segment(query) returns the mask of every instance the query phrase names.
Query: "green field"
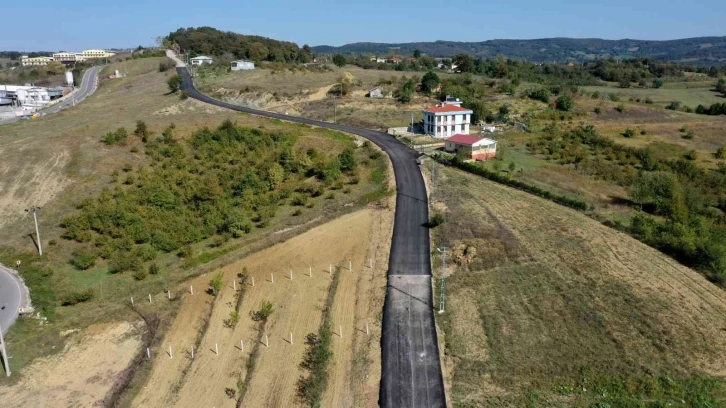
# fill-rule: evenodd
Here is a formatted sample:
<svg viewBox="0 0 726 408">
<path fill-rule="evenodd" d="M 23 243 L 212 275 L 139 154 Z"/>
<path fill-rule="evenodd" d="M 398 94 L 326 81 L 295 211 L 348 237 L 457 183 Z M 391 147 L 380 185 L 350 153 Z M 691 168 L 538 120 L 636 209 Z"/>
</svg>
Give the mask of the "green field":
<svg viewBox="0 0 726 408">
<path fill-rule="evenodd" d="M 658 89 L 633 87 L 629 88 L 621 88 L 615 85 L 605 86 L 586 86 L 581 88 L 589 92 L 599 92 L 602 98 L 607 98 L 608 94 L 614 93 L 621 96 L 621 99 L 627 100 L 630 98 L 640 98 L 643 102 L 647 98 L 651 99 L 655 105 L 664 106 L 673 101 L 679 101 L 681 105 L 685 105 L 695 109 L 697 105 L 701 104 L 707 107 L 714 103 L 721 103 L 726 101 L 720 94 L 714 91 L 715 81 L 707 82 L 686 82 L 666 83 L 663 87 Z"/>
</svg>

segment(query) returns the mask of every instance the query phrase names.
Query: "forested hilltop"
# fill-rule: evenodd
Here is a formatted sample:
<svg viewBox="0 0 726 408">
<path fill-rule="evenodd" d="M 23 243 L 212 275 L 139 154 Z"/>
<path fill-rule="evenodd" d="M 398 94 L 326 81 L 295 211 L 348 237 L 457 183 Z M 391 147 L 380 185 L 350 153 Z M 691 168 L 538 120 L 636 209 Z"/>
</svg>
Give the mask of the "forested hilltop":
<svg viewBox="0 0 726 408">
<path fill-rule="evenodd" d="M 534 62 L 588 61 L 605 58 L 654 58 L 666 60 L 687 62 L 691 64 L 701 65 L 726 64 L 726 37 L 697 37 L 693 38 L 662 41 L 636 40 L 629 39 L 617 40 L 562 38 L 555 38 L 524 40 L 491 40 L 479 42 L 461 42 L 447 41 L 400 43 L 380 43 L 364 42 L 348 44 L 339 47 L 325 46 L 316 46 L 311 49 L 316 53 L 371 54 L 385 54 L 389 53 L 409 55 L 416 50 L 434 57 L 450 57 L 457 54 L 467 54 L 482 58 L 490 58 L 502 54 L 515 59 L 524 59 Z"/>
<path fill-rule="evenodd" d="M 178 45 L 182 51 L 187 51 L 191 54 L 213 56 L 232 56 L 236 58 L 243 58 L 255 61 L 294 62 L 308 62 L 312 60 L 312 49 L 305 44 L 301 49 L 296 43 L 276 40 L 259 36 L 238 34 L 233 32 L 224 32 L 211 27 L 200 27 L 198 28 L 180 28 L 176 31 L 169 34 L 165 39 L 170 42 Z"/>
</svg>

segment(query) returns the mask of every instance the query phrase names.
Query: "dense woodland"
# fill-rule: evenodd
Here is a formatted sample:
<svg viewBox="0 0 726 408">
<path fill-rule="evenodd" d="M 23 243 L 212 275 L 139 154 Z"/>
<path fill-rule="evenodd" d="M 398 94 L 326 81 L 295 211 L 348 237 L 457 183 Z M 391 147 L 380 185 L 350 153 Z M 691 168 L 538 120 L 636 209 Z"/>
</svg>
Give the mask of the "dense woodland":
<svg viewBox="0 0 726 408">
<path fill-rule="evenodd" d="M 231 32 L 225 32 L 209 27 L 200 27 L 198 28 L 181 28 L 167 36 L 166 41 L 178 45 L 183 52 L 188 52 L 193 55 L 223 56 L 228 54 L 238 58 L 248 59 L 258 62 L 262 61 L 285 62 L 310 62 L 313 58 L 312 50 L 306 44 L 301 48 L 295 43 L 276 40 L 260 36 L 244 35 Z"/>
<path fill-rule="evenodd" d="M 76 241 L 79 245 L 70 262 L 79 269 L 86 269 L 94 265 L 99 257 L 108 260 L 111 272 L 135 271 L 142 279 L 144 275 L 143 263 L 154 259 L 158 254 L 176 251 L 184 258 L 191 256 L 191 245 L 216 236 L 220 241 L 242 236 L 257 228 L 266 228 L 284 205 L 298 206 L 298 214 L 306 207 L 314 207 L 319 200 L 334 197 L 334 191 L 343 188 L 343 183 L 358 183 L 358 162 L 353 143 L 336 157 L 312 148 L 302 151 L 296 146 L 296 135 L 238 127 L 227 120 L 216 129 L 200 129 L 187 141 L 178 140 L 174 135 L 174 127 L 169 127 L 158 137 L 150 134 L 142 121 L 131 135 L 122 128 L 103 137 L 102 142 L 112 146 L 126 144 L 130 138 L 140 138 L 145 145 L 145 153 L 153 161 L 149 167 L 124 166 L 122 173 L 114 173 L 112 185 L 95 198 L 86 199 L 78 205 L 78 212 L 63 219 L 64 238 Z M 379 159 L 380 155 L 363 147 L 359 153 Z"/>
</svg>

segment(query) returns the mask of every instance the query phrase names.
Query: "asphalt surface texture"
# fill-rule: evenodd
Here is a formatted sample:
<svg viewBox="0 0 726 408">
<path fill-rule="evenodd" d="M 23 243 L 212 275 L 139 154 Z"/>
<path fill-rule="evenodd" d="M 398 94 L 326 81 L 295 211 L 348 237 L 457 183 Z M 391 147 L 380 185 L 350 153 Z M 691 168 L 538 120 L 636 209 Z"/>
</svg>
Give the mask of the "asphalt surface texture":
<svg viewBox="0 0 726 408">
<path fill-rule="evenodd" d="M 377 145 L 389 155 L 394 170 L 397 187 L 396 208 L 392 244 L 389 263 L 387 292 L 384 308 L 382 342 L 382 374 L 379 404 L 383 407 L 446 407 L 445 394 L 437 344 L 437 334 L 435 329 L 433 297 L 431 283 L 430 244 L 428 226 L 428 200 L 424 182 L 416 160 L 419 154 L 389 135 L 376 131 L 242 107 L 219 101 L 201 93 L 196 90 L 186 69 L 179 61 L 176 69 L 183 79 L 181 89 L 187 92 L 189 96 L 203 102 L 241 112 L 341 131 L 364 137 Z"/>
<path fill-rule="evenodd" d="M 82 101 L 96 91 L 98 75 L 104 66 L 94 66 L 85 71 L 83 76 L 80 88 L 76 90 L 75 95 L 60 102 L 46 109 L 39 111 L 44 115 L 56 113 L 62 110 L 73 106 Z"/>
<path fill-rule="evenodd" d="M 22 283 L 17 276 L 7 267 L 0 265 L 0 327 L 2 327 L 2 332 L 6 333 L 18 316 L 19 310 L 21 306 L 26 304 L 26 292 L 23 287 Z"/>
</svg>

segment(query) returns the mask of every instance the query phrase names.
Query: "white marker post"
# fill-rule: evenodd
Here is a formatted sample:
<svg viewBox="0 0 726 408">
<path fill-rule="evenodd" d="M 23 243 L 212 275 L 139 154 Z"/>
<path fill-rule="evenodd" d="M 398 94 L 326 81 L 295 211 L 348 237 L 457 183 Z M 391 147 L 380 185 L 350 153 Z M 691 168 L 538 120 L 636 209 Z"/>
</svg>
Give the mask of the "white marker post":
<svg viewBox="0 0 726 408">
<path fill-rule="evenodd" d="M 265 341 L 266 347 L 270 348 L 269 347 L 269 339 L 267 333 L 265 336 Z"/>
<path fill-rule="evenodd" d="M 270 276 L 271 274 L 271 283 L 274 283 L 274 276 L 271 272 Z"/>
<path fill-rule="evenodd" d="M 250 277 L 252 278 L 252 285 L 254 288 L 255 284 L 255 280 L 254 277 Z"/>
<path fill-rule="evenodd" d="M 366 323 L 366 333 L 368 336 L 369 332 L 369 325 L 370 324 Z"/>
<path fill-rule="evenodd" d="M 233 279 L 233 290 L 237 291 L 236 290 L 236 279 Z"/>
<path fill-rule="evenodd" d="M 169 354 L 170 358 L 173 358 L 172 348 L 170 345 L 169 350 Z"/>
<path fill-rule="evenodd" d="M 130 299 L 130 301 L 132 306 L 134 306 L 134 301 L 132 296 Z"/>
<path fill-rule="evenodd" d="M 150 294 L 148 295 L 149 301 L 149 303 L 152 303 L 152 299 Z"/>
<path fill-rule="evenodd" d="M 218 355 L 219 355 L 218 349 L 218 345 L 219 344 L 215 343 L 215 354 Z"/>
<path fill-rule="evenodd" d="M 290 332 L 290 344 L 293 345 L 293 334 L 294 333 Z"/>
<path fill-rule="evenodd" d="M 332 264 L 329 264 L 329 274 L 332 274 Z"/>
<path fill-rule="evenodd" d="M 244 351 L 244 345 L 243 340 L 240 340 L 240 347 L 241 351 Z"/>
<path fill-rule="evenodd" d="M 192 296 L 194 294 L 193 290 L 193 286 L 191 284 L 190 287 L 190 292 Z"/>
<path fill-rule="evenodd" d="M 290 280 L 293 280 L 293 271 L 294 270 L 290 269 Z"/>
<path fill-rule="evenodd" d="M 194 348 L 195 347 L 191 346 L 191 359 L 195 358 L 194 357 Z"/>
<path fill-rule="evenodd" d="M 312 267 L 309 267 L 309 276 L 312 277 Z"/>
<path fill-rule="evenodd" d="M 349 261 L 349 271 L 353 272 L 352 271 L 352 263 L 353 262 Z"/>
<path fill-rule="evenodd" d="M 373 258 L 370 258 L 369 262 L 370 268 L 371 269 L 373 269 Z"/>
<path fill-rule="evenodd" d="M 339 335 L 341 339 L 343 336 L 342 329 L 342 325 L 339 325 Z"/>
<path fill-rule="evenodd" d="M 150 349 L 148 347 L 146 348 L 147 354 L 147 358 L 150 359 L 151 357 L 150 353 Z"/>
<path fill-rule="evenodd" d="M 168 299 L 171 300 L 171 291 L 169 290 L 167 291 L 168 295 Z"/>
</svg>

